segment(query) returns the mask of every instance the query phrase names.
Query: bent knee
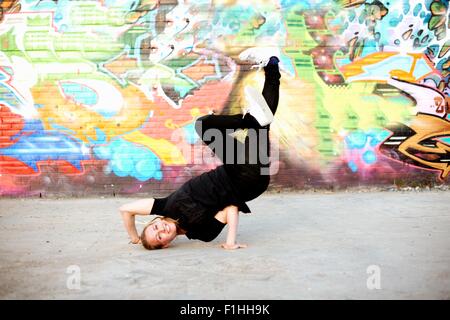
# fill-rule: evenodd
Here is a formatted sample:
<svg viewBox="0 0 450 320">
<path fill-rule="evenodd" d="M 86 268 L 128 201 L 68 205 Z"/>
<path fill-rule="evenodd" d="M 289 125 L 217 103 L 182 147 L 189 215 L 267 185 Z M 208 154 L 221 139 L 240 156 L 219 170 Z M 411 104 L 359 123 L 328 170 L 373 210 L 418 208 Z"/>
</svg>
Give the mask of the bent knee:
<svg viewBox="0 0 450 320">
<path fill-rule="evenodd" d="M 208 120 L 209 119 L 211 115 L 206 115 L 199 117 L 195 122 L 195 130 L 200 137 L 202 137 L 204 131 L 207 126 Z"/>
</svg>

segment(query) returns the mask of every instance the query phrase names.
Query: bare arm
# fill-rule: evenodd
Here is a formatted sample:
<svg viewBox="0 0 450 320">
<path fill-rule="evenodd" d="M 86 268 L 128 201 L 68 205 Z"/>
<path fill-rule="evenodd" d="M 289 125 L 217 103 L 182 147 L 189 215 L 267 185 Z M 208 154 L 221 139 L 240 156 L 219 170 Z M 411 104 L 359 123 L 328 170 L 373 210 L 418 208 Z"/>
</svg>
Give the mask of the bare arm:
<svg viewBox="0 0 450 320">
<path fill-rule="evenodd" d="M 228 231 L 227 236 L 226 243 L 222 245 L 223 248 L 231 250 L 241 248 L 248 247 L 245 245 L 236 243 L 237 230 L 238 226 L 239 218 L 239 212 L 238 207 L 234 206 L 228 206 L 223 210 L 216 215 L 216 219 L 228 225 Z"/>
<path fill-rule="evenodd" d="M 135 215 L 149 215 L 152 209 L 154 202 L 154 198 L 144 199 L 139 200 L 123 205 L 119 208 L 123 221 L 126 230 L 131 239 L 131 243 L 136 244 L 140 243 L 140 238 L 136 228 L 135 221 Z"/>
</svg>

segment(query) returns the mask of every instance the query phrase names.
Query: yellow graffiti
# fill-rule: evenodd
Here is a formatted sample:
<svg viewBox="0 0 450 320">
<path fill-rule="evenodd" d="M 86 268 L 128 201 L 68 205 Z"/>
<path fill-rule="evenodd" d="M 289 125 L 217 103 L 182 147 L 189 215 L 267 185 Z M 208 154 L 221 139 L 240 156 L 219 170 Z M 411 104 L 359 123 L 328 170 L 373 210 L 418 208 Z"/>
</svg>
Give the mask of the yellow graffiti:
<svg viewBox="0 0 450 320">
<path fill-rule="evenodd" d="M 345 8 L 357 7 L 361 5 L 366 3 L 366 0 L 338 0 L 338 4 L 339 3 Z"/>
<path fill-rule="evenodd" d="M 164 139 L 158 139 L 152 138 L 138 131 L 134 131 L 123 136 L 124 139 L 134 143 L 140 144 L 147 147 L 155 153 L 162 161 L 166 165 L 185 165 L 187 162 L 179 148 L 170 142 Z"/>
<path fill-rule="evenodd" d="M 421 53 L 409 53 L 408 55 L 412 56 L 413 57 L 413 61 L 410 69 L 409 72 L 403 71 L 405 70 L 397 69 L 391 70 L 390 75 L 404 81 L 413 82 L 419 81 L 418 80 L 414 75 L 414 71 L 416 67 L 418 60 L 425 56 Z"/>
<path fill-rule="evenodd" d="M 352 81 L 352 77 L 362 76 L 368 72 L 364 69 L 368 66 L 378 64 L 394 56 L 401 55 L 397 52 L 377 52 L 356 60 L 351 63 L 340 68 L 340 70 L 345 79 Z M 389 76 L 396 77 L 402 80 L 410 82 L 416 82 L 424 78 L 428 74 L 424 74 L 417 78 L 414 75 L 418 61 L 422 59 L 430 66 L 430 70 L 434 69 L 428 58 L 422 53 L 409 53 L 406 55 L 413 58 L 408 71 L 401 69 L 394 69 L 389 72 Z M 386 83 L 386 79 L 361 79 L 359 80 L 367 82 L 370 81 L 382 83 Z"/>
<path fill-rule="evenodd" d="M 370 65 L 378 63 L 390 57 L 394 56 L 398 54 L 397 52 L 378 52 L 369 55 L 363 58 L 357 60 L 350 64 L 343 66 L 340 70 L 346 79 L 359 75 L 365 74 L 364 66 Z"/>
<path fill-rule="evenodd" d="M 173 130 L 175 130 L 183 127 L 191 123 L 197 118 L 201 116 L 202 115 L 199 108 L 193 108 L 192 110 L 191 108 L 190 114 L 192 118 L 193 119 L 179 124 L 173 122 L 173 119 L 167 119 L 164 124 L 166 128 Z"/>
</svg>

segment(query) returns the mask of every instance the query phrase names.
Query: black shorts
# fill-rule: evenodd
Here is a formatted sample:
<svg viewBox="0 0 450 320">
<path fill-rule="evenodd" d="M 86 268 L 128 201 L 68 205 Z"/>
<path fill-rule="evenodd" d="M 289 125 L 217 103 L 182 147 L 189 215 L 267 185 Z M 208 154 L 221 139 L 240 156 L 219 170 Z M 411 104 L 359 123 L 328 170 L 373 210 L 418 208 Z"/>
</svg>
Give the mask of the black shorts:
<svg viewBox="0 0 450 320">
<path fill-rule="evenodd" d="M 250 201 L 256 198 L 266 191 L 269 185 L 270 181 L 270 175 L 266 174 L 261 174 L 263 169 L 260 165 L 234 165 L 230 166 L 226 166 L 226 170 L 235 189 L 235 193 L 239 196 L 239 200 L 245 202 Z"/>
<path fill-rule="evenodd" d="M 226 224 L 223 223 L 216 219 L 217 218 L 212 217 L 207 219 L 196 225 L 193 229 L 186 233 L 186 236 L 190 239 L 197 239 L 205 242 L 209 242 L 215 239 L 222 231 Z"/>
</svg>

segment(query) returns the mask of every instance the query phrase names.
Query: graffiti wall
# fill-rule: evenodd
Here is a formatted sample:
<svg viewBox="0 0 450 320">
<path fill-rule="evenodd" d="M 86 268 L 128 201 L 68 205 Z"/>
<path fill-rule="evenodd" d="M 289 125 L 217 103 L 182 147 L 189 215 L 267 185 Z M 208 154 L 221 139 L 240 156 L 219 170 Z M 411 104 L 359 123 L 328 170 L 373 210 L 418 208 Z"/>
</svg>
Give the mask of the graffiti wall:
<svg viewBox="0 0 450 320">
<path fill-rule="evenodd" d="M 275 168 L 271 188 L 299 188 L 391 184 L 401 180 L 447 182 L 450 169 L 450 119 L 448 114 L 450 90 L 450 12 L 448 0 L 381 1 L 339 0 L 252 0 L 244 1 L 222 0 L 104 0 L 100 1 L 38 0 L 0 1 L 0 195 L 34 195 L 52 193 L 68 195 L 158 193 L 167 193 L 190 178 L 218 165 L 218 161 L 197 161 L 196 154 L 207 152 L 194 131 L 194 119 L 213 111 L 224 114 L 240 113 L 245 104 L 243 88 L 248 85 L 263 88 L 264 74 L 239 59 L 239 54 L 250 48 L 257 47 L 273 50 L 281 58 L 282 74 L 279 106 L 271 132 L 272 146 L 278 150 L 272 164 Z"/>
</svg>

